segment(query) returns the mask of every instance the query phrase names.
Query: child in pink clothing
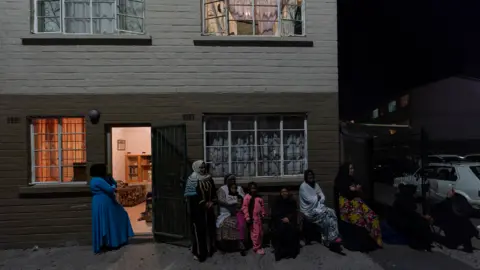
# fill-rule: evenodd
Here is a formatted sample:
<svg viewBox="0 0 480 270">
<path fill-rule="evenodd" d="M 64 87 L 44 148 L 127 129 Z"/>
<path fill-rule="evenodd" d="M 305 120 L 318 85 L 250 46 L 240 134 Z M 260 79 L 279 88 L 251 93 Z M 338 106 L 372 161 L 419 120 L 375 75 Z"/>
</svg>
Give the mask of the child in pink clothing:
<svg viewBox="0 0 480 270">
<path fill-rule="evenodd" d="M 262 220 L 265 216 L 265 212 L 264 203 L 263 199 L 258 195 L 257 190 L 257 184 L 254 182 L 250 182 L 248 185 L 249 190 L 249 194 L 246 195 L 243 201 L 242 210 L 250 230 L 251 239 L 253 243 L 253 251 L 260 255 L 264 255 L 265 253 L 262 247 L 263 229 L 262 224 Z"/>
<path fill-rule="evenodd" d="M 238 192 L 238 188 L 236 184 L 231 184 L 229 187 L 229 195 L 237 198 L 236 216 L 237 220 L 237 227 L 239 235 L 240 245 L 240 252 L 242 256 L 245 256 L 245 247 L 244 243 L 245 237 L 246 223 L 245 216 L 242 210 L 243 202 L 243 198 Z"/>
</svg>

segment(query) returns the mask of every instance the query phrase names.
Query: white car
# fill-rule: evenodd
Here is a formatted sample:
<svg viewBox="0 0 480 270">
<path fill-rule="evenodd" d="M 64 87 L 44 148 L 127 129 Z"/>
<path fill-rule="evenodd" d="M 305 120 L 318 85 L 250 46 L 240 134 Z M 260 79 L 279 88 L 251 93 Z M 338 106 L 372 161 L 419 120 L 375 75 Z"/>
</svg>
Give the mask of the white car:
<svg viewBox="0 0 480 270">
<path fill-rule="evenodd" d="M 427 181 L 430 185 L 429 190 L 429 199 L 437 202 L 445 199 L 449 191 L 453 189 L 455 190 L 456 194 L 462 196 L 475 209 L 480 210 L 480 163 L 472 162 L 459 162 L 457 163 L 431 163 L 425 168 L 426 172 Z M 397 187 L 400 183 L 416 185 L 417 187 L 417 195 L 421 194 L 421 181 L 418 170 L 414 175 L 408 176 L 398 177 L 394 179 L 394 186 Z"/>
<path fill-rule="evenodd" d="M 465 160 L 465 157 L 457 155 L 445 154 L 438 154 L 436 155 L 429 155 L 428 158 L 429 163 L 445 163 L 456 162 L 460 162 Z"/>
</svg>

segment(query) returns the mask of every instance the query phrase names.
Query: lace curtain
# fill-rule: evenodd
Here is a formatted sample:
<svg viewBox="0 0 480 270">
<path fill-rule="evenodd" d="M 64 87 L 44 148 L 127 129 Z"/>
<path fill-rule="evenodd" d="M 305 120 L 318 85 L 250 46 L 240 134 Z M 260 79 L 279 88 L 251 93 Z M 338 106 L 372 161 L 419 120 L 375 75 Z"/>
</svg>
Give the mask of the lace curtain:
<svg viewBox="0 0 480 270">
<path fill-rule="evenodd" d="M 283 175 L 297 175 L 302 174 L 305 168 L 305 156 L 306 150 L 305 143 L 304 117 L 283 117 L 283 129 L 280 129 L 280 117 L 259 117 L 256 121 L 254 117 L 231 117 L 230 140 L 229 139 L 228 118 L 212 118 L 207 120 L 206 127 L 206 160 L 210 165 L 210 173 L 218 178 L 230 172 L 240 176 L 248 177 L 259 176 L 280 176 L 283 162 Z M 255 124 L 258 128 L 255 134 Z"/>
<path fill-rule="evenodd" d="M 205 12 L 204 31 L 207 34 L 224 35 L 276 35 L 278 26 L 279 16 L 279 3 L 281 12 L 282 28 L 278 29 L 281 36 L 286 36 L 301 35 L 303 30 L 302 25 L 302 0 L 229 0 L 227 8 L 225 1 L 211 0 L 205 0 L 204 11 Z M 226 26 L 228 20 L 228 29 Z"/>
<path fill-rule="evenodd" d="M 55 1 L 51 0 L 43 1 L 38 0 L 36 10 L 37 32 L 58 32 L 82 34 L 111 34 L 117 31 L 136 32 L 143 32 L 143 22 L 144 0 L 69 0 Z M 63 11 L 64 21 L 61 20 Z"/>
<path fill-rule="evenodd" d="M 85 144 L 86 140 L 85 125 L 85 120 L 82 118 L 62 118 L 61 120 L 52 118 L 53 119 L 35 119 L 32 123 L 33 127 L 34 145 L 32 146 L 34 149 L 35 171 L 35 182 L 57 182 L 61 180 L 64 182 L 72 181 L 73 177 L 73 167 L 75 163 L 82 163 L 86 162 L 86 149 Z M 59 121 L 61 121 L 62 129 L 61 142 L 59 142 Z M 61 153 L 62 157 L 60 162 L 59 151 L 59 146 L 61 146 Z M 60 165 L 62 168 L 62 177 L 60 177 Z"/>
</svg>

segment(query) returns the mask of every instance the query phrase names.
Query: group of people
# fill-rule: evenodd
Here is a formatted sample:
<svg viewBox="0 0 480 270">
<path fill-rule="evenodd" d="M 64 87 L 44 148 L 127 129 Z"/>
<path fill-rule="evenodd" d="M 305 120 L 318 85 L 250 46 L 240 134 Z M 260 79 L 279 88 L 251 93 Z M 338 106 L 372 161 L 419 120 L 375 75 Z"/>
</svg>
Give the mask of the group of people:
<svg viewBox="0 0 480 270">
<path fill-rule="evenodd" d="M 414 249 L 430 251 L 436 236 L 432 230 L 432 225 L 438 226 L 443 231 L 445 236 L 442 240 L 447 247 L 455 249 L 462 245 L 464 250 L 469 253 L 473 252 L 473 248 L 471 240 L 474 237 L 479 237 L 479 233 L 476 227 L 472 223 L 469 216 L 455 211 L 455 192 L 453 189 L 449 191 L 445 200 L 433 206 L 430 210 L 430 214 L 423 214 L 417 211 L 417 205 L 423 199 L 415 197 L 416 190 L 416 186 L 407 184 L 399 184 L 399 191 L 393 204 L 392 210 L 387 216 L 388 224 L 395 230 L 399 232 L 406 237 L 406 243 Z"/>
<path fill-rule="evenodd" d="M 295 258 L 300 252 L 300 240 L 298 226 L 298 211 L 303 217 L 303 234 L 306 239 L 318 235 L 321 242 L 334 251 L 341 251 L 343 247 L 352 250 L 367 252 L 383 247 L 380 219 L 362 198 L 362 186 L 355 181 L 353 164 L 345 163 L 340 168 L 334 182 L 334 198 L 335 210 L 326 206 L 326 196 L 316 181 L 313 170 L 305 170 L 304 180 L 299 189 L 299 207 L 287 188 L 282 188 L 279 196 L 272 206 L 270 227 L 276 261 L 285 258 Z M 224 185 L 217 189 L 202 159 L 193 163 L 193 172 L 187 180 L 184 193 L 188 203 L 188 211 L 191 223 L 192 243 L 191 250 L 195 259 L 202 262 L 219 250 L 225 252 L 239 251 L 244 257 L 250 244 L 255 253 L 262 255 L 266 252 L 262 247 L 264 219 L 267 215 L 262 197 L 258 194 L 258 185 L 254 182 L 249 182 L 247 193 L 237 184 L 235 175 L 229 174 L 224 177 Z M 453 190 L 445 201 L 433 207 L 430 215 L 419 214 L 416 210 L 418 201 L 415 197 L 415 188 L 401 184 L 391 212 L 387 217 L 387 222 L 392 228 L 405 236 L 411 247 L 423 250 L 430 250 L 433 241 L 432 224 L 440 226 L 453 249 L 463 244 L 465 251 L 472 251 L 471 238 L 479 236 L 478 232 L 467 216 L 461 216 L 452 209 Z M 108 173 L 105 164 L 94 164 L 90 171 L 91 178 L 90 187 L 93 194 L 92 205 L 92 221 L 93 249 L 95 253 L 121 247 L 134 235 L 127 212 L 117 201 L 115 195 L 117 184 Z"/>
<path fill-rule="evenodd" d="M 262 244 L 263 234 L 263 220 L 266 215 L 263 198 L 259 196 L 257 183 L 249 182 L 247 192 L 237 185 L 235 175 L 231 174 L 226 175 L 224 179 L 224 185 L 217 190 L 211 176 L 207 172 L 205 163 L 200 160 L 193 163 L 193 172 L 186 183 L 185 196 L 188 201 L 192 233 L 192 252 L 195 259 L 203 262 L 218 249 L 224 252 L 239 251 L 242 255 L 246 254 L 247 247 L 251 244 L 254 252 L 261 255 L 265 254 Z M 346 164 L 341 167 L 335 182 L 335 189 L 338 196 L 338 213 L 325 205 L 325 196 L 320 187 L 315 181 L 315 173 L 311 170 L 305 171 L 304 180 L 300 187 L 299 194 L 299 210 L 296 201 L 292 197 L 287 188 L 282 188 L 279 196 L 272 206 L 270 227 L 272 234 L 272 241 L 276 260 L 289 257 L 294 258 L 299 254 L 300 246 L 298 224 L 298 210 L 303 215 L 305 223 L 309 223 L 315 229 L 307 233 L 321 235 L 322 242 L 333 250 L 340 250 L 345 243 L 340 234 L 338 214 L 342 222 L 356 227 L 368 237 L 366 245 L 381 247 L 382 243 L 379 220 L 375 213 L 361 200 L 361 186 L 356 183 L 353 178 L 353 165 Z M 219 209 L 218 216 L 215 216 L 215 206 Z"/>
<path fill-rule="evenodd" d="M 193 163 L 193 172 L 188 179 L 185 188 L 185 196 L 188 201 L 188 210 L 190 217 L 192 233 L 192 252 L 196 260 L 201 261 L 205 260 L 215 252 L 217 248 L 223 251 L 239 250 L 244 256 L 246 249 L 246 235 L 250 235 L 254 251 L 259 254 L 265 254 L 262 245 L 263 230 L 262 227 L 262 221 L 265 216 L 265 209 L 263 199 L 257 194 L 257 184 L 253 182 L 248 184 L 248 194 L 245 193 L 242 187 L 236 185 L 236 179 L 233 174 L 225 175 L 224 185 L 217 190 L 211 176 L 207 172 L 205 163 L 200 160 Z M 215 216 L 214 206 L 218 206 L 219 210 L 219 216 Z"/>
</svg>

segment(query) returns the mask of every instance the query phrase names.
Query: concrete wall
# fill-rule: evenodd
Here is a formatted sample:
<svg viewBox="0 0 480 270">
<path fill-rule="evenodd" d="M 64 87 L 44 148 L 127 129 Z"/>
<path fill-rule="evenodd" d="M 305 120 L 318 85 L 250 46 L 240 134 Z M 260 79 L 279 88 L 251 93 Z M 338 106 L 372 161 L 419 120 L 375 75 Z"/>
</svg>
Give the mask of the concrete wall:
<svg viewBox="0 0 480 270">
<path fill-rule="evenodd" d="M 182 0 L 146 1 L 146 32 L 153 37 L 153 46 L 32 46 L 22 45 L 22 37 L 31 37 L 29 16 L 30 12 L 30 1 L 0 0 L 0 35 L 1 45 L 0 56 L 1 62 L 0 77 L 1 81 L 0 94 L 54 94 L 93 93 L 98 94 L 131 93 L 202 92 L 338 92 L 337 53 L 337 16 L 336 1 L 324 0 L 306 1 L 306 27 L 307 37 L 298 39 L 314 41 L 314 47 L 236 47 L 194 46 L 193 39 L 201 39 L 201 14 L 199 1 Z M 232 40 L 236 37 L 224 37 Z"/>
</svg>

